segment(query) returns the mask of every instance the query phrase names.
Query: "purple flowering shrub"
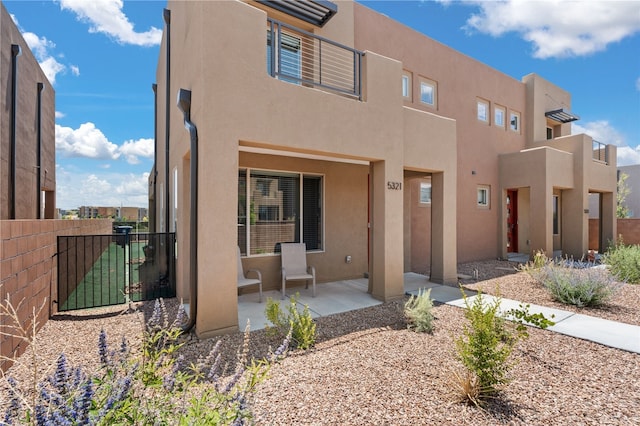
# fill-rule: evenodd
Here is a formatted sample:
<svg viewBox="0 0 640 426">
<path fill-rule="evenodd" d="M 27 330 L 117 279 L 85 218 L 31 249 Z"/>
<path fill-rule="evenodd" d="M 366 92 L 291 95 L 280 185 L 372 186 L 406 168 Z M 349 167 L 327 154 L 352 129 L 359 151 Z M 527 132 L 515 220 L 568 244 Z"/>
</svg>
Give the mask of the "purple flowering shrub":
<svg viewBox="0 0 640 426">
<path fill-rule="evenodd" d="M 221 341 L 217 342 L 209 354 L 198 359 L 197 363 L 186 367 L 183 357 L 179 355 L 181 328 L 185 311 L 180 310 L 174 321 L 170 323 L 164 302 L 160 299 L 155 302 L 153 314 L 146 324 L 141 353 L 133 353 L 124 338 L 116 351 L 109 348 L 106 332 L 102 331 L 98 339 L 98 352 L 100 367 L 95 371 L 89 371 L 81 366 L 75 367 L 69 365 L 64 354 L 59 355 L 54 374 L 34 386 L 38 393 L 30 399 L 20 392 L 17 382 L 8 376 L 6 380 L 10 403 L 0 418 L 0 424 L 71 425 L 156 424 L 219 425 L 247 425 L 252 417 L 247 398 L 266 377 L 271 365 L 284 357 L 289 346 L 289 335 L 275 352 L 260 360 L 248 360 L 249 344 L 249 326 L 245 331 L 243 344 L 239 351 L 235 369 L 232 374 L 226 374 L 221 361 Z"/>
</svg>

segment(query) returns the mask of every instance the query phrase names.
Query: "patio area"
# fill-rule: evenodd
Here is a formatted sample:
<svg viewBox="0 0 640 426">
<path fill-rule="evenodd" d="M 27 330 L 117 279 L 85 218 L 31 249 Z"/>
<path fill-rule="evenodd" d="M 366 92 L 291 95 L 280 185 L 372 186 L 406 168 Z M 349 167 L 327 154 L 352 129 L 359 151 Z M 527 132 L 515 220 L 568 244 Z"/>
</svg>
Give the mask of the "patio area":
<svg viewBox="0 0 640 426">
<path fill-rule="evenodd" d="M 289 302 L 289 297 L 298 293 L 297 301 L 300 309 L 307 304 L 313 318 L 374 306 L 383 303 L 367 293 L 368 280 L 364 278 L 356 279 L 317 284 L 316 289 L 316 297 L 311 297 L 311 288 L 307 289 L 302 286 L 287 288 L 287 297 L 283 301 L 280 297 L 280 291 L 273 290 L 264 292 L 262 303 L 258 303 L 258 293 L 252 293 L 238 296 L 238 316 L 240 329 L 244 329 L 249 319 L 251 330 L 263 329 L 268 323 L 265 317 L 266 302 L 269 297 L 278 302 L 284 310 Z M 415 273 L 404 273 L 404 293 L 416 292 L 419 288 L 432 288 L 431 298 L 441 301 L 450 301 L 460 299 L 461 295 L 459 288 L 430 283 L 427 276 Z"/>
</svg>

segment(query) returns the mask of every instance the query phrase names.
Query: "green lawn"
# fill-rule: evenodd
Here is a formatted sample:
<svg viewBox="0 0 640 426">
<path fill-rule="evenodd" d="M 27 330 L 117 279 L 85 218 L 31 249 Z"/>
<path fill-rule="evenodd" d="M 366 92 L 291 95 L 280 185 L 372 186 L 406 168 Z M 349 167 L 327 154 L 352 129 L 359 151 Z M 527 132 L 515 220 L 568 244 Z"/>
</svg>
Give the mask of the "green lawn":
<svg viewBox="0 0 640 426">
<path fill-rule="evenodd" d="M 60 308 L 60 311 L 118 304 L 125 303 L 125 292 L 129 292 L 129 282 L 134 289 L 139 289 L 139 267 L 144 260 L 144 254 L 142 248 L 147 242 L 141 241 L 129 245 L 131 265 L 125 259 L 125 249 L 114 242 L 110 243 L 108 247 L 94 264 Z M 131 301 L 141 301 L 141 292 L 132 290 Z M 127 280 L 127 271 L 130 275 Z"/>
</svg>

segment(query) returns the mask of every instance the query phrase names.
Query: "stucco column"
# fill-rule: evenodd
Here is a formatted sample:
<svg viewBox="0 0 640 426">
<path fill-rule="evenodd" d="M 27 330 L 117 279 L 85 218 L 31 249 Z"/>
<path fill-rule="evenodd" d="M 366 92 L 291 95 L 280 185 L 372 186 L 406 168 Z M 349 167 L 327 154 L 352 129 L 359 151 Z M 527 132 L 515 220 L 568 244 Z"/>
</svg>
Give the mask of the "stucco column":
<svg viewBox="0 0 640 426">
<path fill-rule="evenodd" d="M 431 266 L 430 281 L 436 283 L 457 284 L 456 217 L 456 172 L 442 173 L 432 173 L 432 199 L 431 208 L 432 212 L 431 225 Z"/>
<path fill-rule="evenodd" d="M 604 252 L 609 245 L 610 242 L 614 242 L 617 238 L 617 220 L 616 213 L 617 201 L 614 193 L 609 192 L 601 194 L 602 200 L 602 210 L 600 213 L 600 224 L 602 241 L 600 241 L 600 252 Z"/>
<path fill-rule="evenodd" d="M 391 161 L 379 161 L 371 164 L 370 168 L 371 178 L 371 214 L 370 265 L 369 288 L 373 297 L 385 301 L 401 298 L 404 294 L 403 267 L 403 192 L 401 187 L 403 180 L 403 170 L 401 164 L 391 165 Z"/>
<path fill-rule="evenodd" d="M 551 186 L 547 187 L 546 182 L 538 183 L 531 186 L 530 197 L 530 201 L 531 209 L 537 213 L 531 215 L 530 221 L 531 249 L 533 254 L 540 250 L 544 251 L 548 256 L 553 256 L 553 208 L 552 204 L 553 190 Z"/>
</svg>

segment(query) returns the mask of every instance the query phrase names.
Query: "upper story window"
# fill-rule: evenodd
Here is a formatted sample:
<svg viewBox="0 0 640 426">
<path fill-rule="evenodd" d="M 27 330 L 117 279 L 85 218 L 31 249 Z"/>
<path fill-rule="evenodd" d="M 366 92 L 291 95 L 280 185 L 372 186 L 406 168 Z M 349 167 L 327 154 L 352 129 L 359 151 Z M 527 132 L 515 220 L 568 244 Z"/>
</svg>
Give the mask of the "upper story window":
<svg viewBox="0 0 640 426">
<path fill-rule="evenodd" d="M 483 99 L 477 99 L 477 119 L 488 124 L 489 122 L 489 101 L 487 101 Z"/>
<path fill-rule="evenodd" d="M 498 127 L 505 128 L 506 114 L 506 110 L 504 107 L 496 105 L 494 109 L 494 124 Z"/>
<path fill-rule="evenodd" d="M 402 95 L 405 100 L 407 100 L 411 101 L 412 86 L 411 83 L 412 78 L 411 77 L 411 73 L 407 71 L 403 71 L 402 78 Z"/>
<path fill-rule="evenodd" d="M 423 204 L 430 204 L 431 202 L 431 182 L 421 182 L 420 185 L 420 203 Z"/>
<path fill-rule="evenodd" d="M 510 128 L 511 130 L 516 132 L 520 132 L 521 122 L 520 117 L 520 113 L 512 111 L 510 114 Z"/>
<path fill-rule="evenodd" d="M 433 107 L 437 107 L 437 85 L 434 81 L 421 77 L 420 78 L 420 103 Z"/>
</svg>

